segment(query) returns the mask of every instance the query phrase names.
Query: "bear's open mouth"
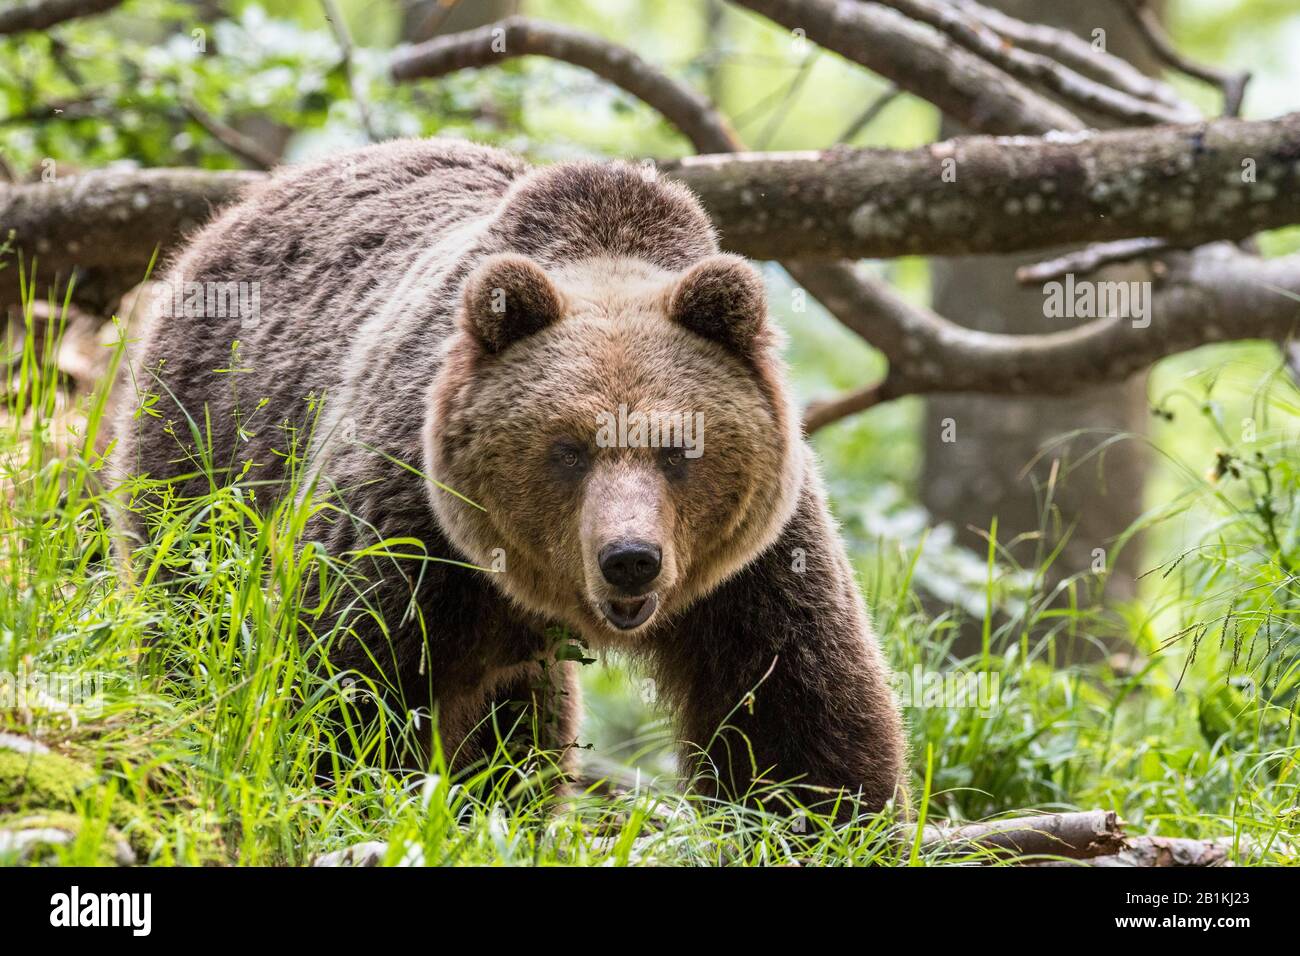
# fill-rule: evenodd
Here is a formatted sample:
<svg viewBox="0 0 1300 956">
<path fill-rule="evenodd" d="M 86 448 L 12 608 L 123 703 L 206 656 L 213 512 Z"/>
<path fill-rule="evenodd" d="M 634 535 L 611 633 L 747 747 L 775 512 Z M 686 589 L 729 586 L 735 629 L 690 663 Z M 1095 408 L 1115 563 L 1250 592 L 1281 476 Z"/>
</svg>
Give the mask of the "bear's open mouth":
<svg viewBox="0 0 1300 956">
<path fill-rule="evenodd" d="M 619 630 L 631 630 L 642 625 L 654 614 L 658 603 L 657 594 L 652 593 L 635 598 L 602 601 L 600 608 L 609 623 Z"/>
</svg>

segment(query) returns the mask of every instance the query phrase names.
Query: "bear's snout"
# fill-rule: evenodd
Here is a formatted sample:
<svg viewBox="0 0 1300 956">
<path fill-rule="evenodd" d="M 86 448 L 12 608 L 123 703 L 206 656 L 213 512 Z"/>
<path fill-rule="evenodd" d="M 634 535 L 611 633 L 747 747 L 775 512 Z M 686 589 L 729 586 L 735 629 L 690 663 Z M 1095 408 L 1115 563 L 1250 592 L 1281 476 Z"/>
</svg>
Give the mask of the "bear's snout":
<svg viewBox="0 0 1300 956">
<path fill-rule="evenodd" d="M 606 581 L 630 596 L 641 596 L 660 573 L 662 554 L 660 546 L 644 541 L 634 540 L 612 543 L 602 548 L 599 554 L 598 561 L 601 572 Z"/>
<path fill-rule="evenodd" d="M 657 545 L 644 540 L 624 539 L 606 545 L 599 550 L 597 561 L 602 577 L 620 593 L 601 603 L 599 608 L 608 622 L 618 630 L 626 631 L 635 629 L 649 621 L 659 606 L 658 594 L 651 591 L 651 586 L 659 579 L 662 568 L 662 549 Z"/>
<path fill-rule="evenodd" d="M 597 463 L 586 482 L 580 526 L 587 600 L 609 627 L 618 632 L 632 632 L 650 624 L 660 609 L 670 604 L 680 566 L 674 548 L 673 532 L 674 508 L 664 479 L 652 464 L 627 455 Z"/>
</svg>

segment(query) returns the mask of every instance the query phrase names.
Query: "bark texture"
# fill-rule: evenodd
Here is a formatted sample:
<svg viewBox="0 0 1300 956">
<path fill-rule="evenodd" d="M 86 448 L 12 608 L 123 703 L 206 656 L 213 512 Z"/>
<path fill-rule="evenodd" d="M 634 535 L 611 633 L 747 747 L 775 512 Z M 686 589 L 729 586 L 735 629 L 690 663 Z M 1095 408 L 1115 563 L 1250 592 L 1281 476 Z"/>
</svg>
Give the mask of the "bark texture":
<svg viewBox="0 0 1300 956">
<path fill-rule="evenodd" d="M 724 242 L 732 251 L 757 258 L 816 257 L 880 258 L 905 254 L 970 255 L 1040 249 L 1072 243 L 1162 235 L 1186 246 L 1221 239 L 1236 239 L 1300 220 L 1300 112 L 1270 121 L 1219 120 L 1189 125 L 1025 137 L 969 136 L 905 151 L 845 148 L 794 153 L 687 157 L 665 168 L 692 188 L 724 231 Z"/>
</svg>

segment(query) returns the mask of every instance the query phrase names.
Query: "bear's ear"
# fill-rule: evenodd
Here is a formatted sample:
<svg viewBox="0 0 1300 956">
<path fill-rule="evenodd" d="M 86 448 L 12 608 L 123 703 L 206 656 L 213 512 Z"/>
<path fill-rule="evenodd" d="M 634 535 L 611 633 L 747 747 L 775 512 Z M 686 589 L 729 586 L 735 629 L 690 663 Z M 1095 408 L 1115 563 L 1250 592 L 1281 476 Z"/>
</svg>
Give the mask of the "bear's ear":
<svg viewBox="0 0 1300 956">
<path fill-rule="evenodd" d="M 498 354 L 514 342 L 536 333 L 560 319 L 565 312 L 562 294 L 537 263 L 522 255 L 506 253 L 489 256 L 469 275 L 463 292 L 464 320 L 468 330 L 487 352 Z"/>
<path fill-rule="evenodd" d="M 677 282 L 670 293 L 668 311 L 671 320 L 706 338 L 716 341 L 742 356 L 751 357 L 769 341 L 765 288 L 760 273 L 745 260 L 735 255 L 719 254 L 703 259 L 687 271 Z"/>
</svg>

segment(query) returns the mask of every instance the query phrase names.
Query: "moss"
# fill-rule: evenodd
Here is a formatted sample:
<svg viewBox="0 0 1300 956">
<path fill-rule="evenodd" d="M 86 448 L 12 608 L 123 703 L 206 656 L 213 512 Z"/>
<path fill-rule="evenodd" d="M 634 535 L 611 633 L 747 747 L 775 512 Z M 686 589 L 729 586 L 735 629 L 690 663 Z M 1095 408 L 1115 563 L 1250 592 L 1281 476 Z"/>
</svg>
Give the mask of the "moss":
<svg viewBox="0 0 1300 956">
<path fill-rule="evenodd" d="M 147 854 L 157 834 L 140 808 L 103 783 L 92 769 L 67 757 L 52 753 L 24 753 L 0 749 L 0 826 L 9 827 L 18 815 L 63 813 L 77 819 L 78 812 L 103 817 L 104 802 L 108 800 L 107 819 L 112 825 L 126 835 L 132 847 L 140 854 Z M 111 841 L 105 839 L 106 852 L 113 854 Z"/>
<path fill-rule="evenodd" d="M 71 809 L 81 791 L 94 784 L 96 778 L 92 771 L 68 758 L 53 753 L 22 753 L 0 749 L 0 813 L 9 813 L 30 808 L 58 807 L 62 809 Z"/>
</svg>

